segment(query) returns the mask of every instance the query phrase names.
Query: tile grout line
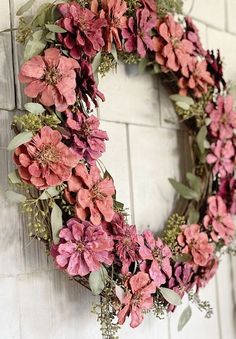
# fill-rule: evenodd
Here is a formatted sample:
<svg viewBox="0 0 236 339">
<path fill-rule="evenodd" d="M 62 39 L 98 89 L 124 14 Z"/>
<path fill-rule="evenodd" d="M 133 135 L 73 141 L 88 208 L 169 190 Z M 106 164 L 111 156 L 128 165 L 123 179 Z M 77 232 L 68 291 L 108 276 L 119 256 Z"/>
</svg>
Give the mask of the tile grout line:
<svg viewBox="0 0 236 339">
<path fill-rule="evenodd" d="M 220 312 L 220 308 L 219 291 L 218 278 L 217 273 L 215 278 L 216 294 L 216 309 L 218 324 L 219 335 L 219 339 L 223 339 L 222 330 L 222 324 Z"/>
<path fill-rule="evenodd" d="M 129 181 L 130 191 L 130 201 L 131 207 L 130 205 L 131 213 L 131 220 L 134 225 L 135 223 L 134 205 L 134 200 L 133 183 L 132 166 L 131 159 L 131 155 L 130 140 L 129 125 L 127 124 L 125 124 L 126 128 L 126 134 L 127 148 L 128 166 Z"/>
</svg>

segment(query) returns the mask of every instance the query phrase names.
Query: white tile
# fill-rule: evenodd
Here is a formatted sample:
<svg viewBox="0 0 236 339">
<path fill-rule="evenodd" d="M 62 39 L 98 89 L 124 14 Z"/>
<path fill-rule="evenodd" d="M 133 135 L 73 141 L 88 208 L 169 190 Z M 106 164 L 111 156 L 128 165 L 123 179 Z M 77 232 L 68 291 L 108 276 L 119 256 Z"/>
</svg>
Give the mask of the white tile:
<svg viewBox="0 0 236 339">
<path fill-rule="evenodd" d="M 137 225 L 141 230 L 148 226 L 155 231 L 161 231 L 167 219 L 173 210 L 175 206 L 177 196 L 171 186 L 168 182 L 168 178 L 180 179 L 181 175 L 186 165 L 185 163 L 184 146 L 185 139 L 182 132 L 178 132 L 174 130 L 168 129 L 152 128 L 148 127 L 130 126 L 130 145 L 133 185 L 135 220 Z"/>
<path fill-rule="evenodd" d="M 99 81 L 99 88 L 104 94 L 106 98 L 105 102 L 100 104 L 100 115 L 102 119 L 113 121 L 156 126 L 159 121 L 158 113 L 159 114 L 158 96 L 157 85 L 157 79 L 146 73 L 140 74 L 137 70 L 137 74 L 129 75 L 126 70 L 128 67 L 120 63 L 116 72 L 112 71 Z"/>
<path fill-rule="evenodd" d="M 226 0 L 227 2 L 227 27 L 229 32 L 236 33 L 236 23 L 235 19 L 236 5 L 236 1 L 234 0 Z"/>
<path fill-rule="evenodd" d="M 16 279 L 12 277 L 4 277 L 0 276 L 0 308 L 1 312 L 0 321 L 0 339 L 21 339 L 20 334 L 19 310 L 18 297 L 18 292 L 16 284 Z"/>
<path fill-rule="evenodd" d="M 12 131 L 11 126 L 12 120 L 15 113 L 11 111 L 5 111 L 1 110 L 0 113 L 0 148 L 6 148 L 13 137 L 14 136 L 14 132 Z"/>
</svg>

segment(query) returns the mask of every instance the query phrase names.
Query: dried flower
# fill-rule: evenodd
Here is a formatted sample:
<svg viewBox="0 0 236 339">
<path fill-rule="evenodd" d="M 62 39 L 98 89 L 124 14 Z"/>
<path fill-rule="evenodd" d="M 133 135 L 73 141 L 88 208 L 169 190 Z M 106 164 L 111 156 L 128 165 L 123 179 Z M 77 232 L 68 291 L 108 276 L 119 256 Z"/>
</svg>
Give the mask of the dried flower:
<svg viewBox="0 0 236 339">
<path fill-rule="evenodd" d="M 206 50 L 204 50 L 199 36 L 199 31 L 195 24 L 193 22 L 192 18 L 188 16 L 187 16 L 184 18 L 186 26 L 184 34 L 184 37 L 188 40 L 192 42 L 194 49 L 194 55 L 198 56 L 199 55 L 203 57 L 205 57 L 207 54 Z"/>
<path fill-rule="evenodd" d="M 213 51 L 208 51 L 207 54 L 206 58 L 207 64 L 207 69 L 210 73 L 214 81 L 215 86 L 220 90 L 222 84 L 223 89 L 227 88 L 226 87 L 226 81 L 224 80 L 223 73 L 223 63 L 221 59 L 220 52 L 221 51 L 217 50 L 217 56 L 215 56 Z"/>
</svg>

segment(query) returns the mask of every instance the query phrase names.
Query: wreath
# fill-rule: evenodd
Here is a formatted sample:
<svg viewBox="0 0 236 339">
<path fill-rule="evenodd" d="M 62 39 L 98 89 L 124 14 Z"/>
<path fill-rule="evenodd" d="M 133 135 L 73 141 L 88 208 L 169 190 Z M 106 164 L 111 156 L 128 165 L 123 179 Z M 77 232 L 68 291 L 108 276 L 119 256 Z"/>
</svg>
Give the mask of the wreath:
<svg viewBox="0 0 236 339">
<path fill-rule="evenodd" d="M 15 172 L 9 173 L 9 179 L 18 191 L 7 191 L 7 197 L 12 201 L 21 203 L 23 211 L 30 215 L 29 235 L 45 244 L 48 254 L 52 256 L 57 267 L 100 298 L 100 303 L 92 310 L 98 314 L 103 338 L 116 338 L 117 329 L 130 317 L 130 327 L 137 327 L 143 320 L 145 313 L 152 311 L 158 318 L 174 310 L 185 295 L 210 317 L 212 310 L 208 302 L 202 302 L 198 296 L 199 289 L 205 286 L 216 272 L 222 252 L 234 251 L 233 244 L 235 228 L 232 217 L 236 212 L 236 182 L 234 177 L 236 145 L 235 131 L 236 125 L 236 115 L 230 85 L 224 81 L 220 52 L 207 51 L 202 47 L 197 28 L 190 17 L 182 15 L 182 0 L 85 0 L 43 3 L 33 16 L 23 16 L 36 1 L 30 0 L 16 12 L 20 17 L 16 40 L 24 46 L 24 61 L 19 72 L 19 82 L 25 84 L 24 93 L 32 100 L 26 104 L 24 114 L 15 116 L 11 127 L 16 132 L 7 149 L 14 151 Z M 181 209 L 170 216 L 161 234 L 155 235 L 149 229 L 139 235 L 135 225 L 128 225 L 127 211 L 122 203 L 116 200 L 116 191 L 112 177 L 105 168 L 99 157 L 105 152 L 105 143 L 108 139 L 107 133 L 99 128 L 99 120 L 93 113 L 104 96 L 98 89 L 98 75 L 103 76 L 112 69 L 116 68 L 118 61 L 128 64 L 139 64 L 140 68 L 160 78 L 167 89 L 180 122 L 186 126 L 189 136 L 193 171 L 186 173 L 186 183 L 168 180 L 184 202 Z M 178 326 L 179 331 L 191 317 L 191 307 L 187 306 L 180 318 Z"/>
</svg>

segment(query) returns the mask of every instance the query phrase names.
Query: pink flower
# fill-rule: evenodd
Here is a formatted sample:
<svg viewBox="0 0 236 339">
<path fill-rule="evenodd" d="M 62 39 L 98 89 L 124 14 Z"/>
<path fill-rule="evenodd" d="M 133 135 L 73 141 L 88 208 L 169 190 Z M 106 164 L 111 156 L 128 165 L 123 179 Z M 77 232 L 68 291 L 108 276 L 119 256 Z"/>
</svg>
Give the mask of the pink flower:
<svg viewBox="0 0 236 339">
<path fill-rule="evenodd" d="M 222 90 L 221 89 L 222 86 L 224 90 L 226 87 L 226 82 L 224 78 L 223 71 L 223 63 L 221 59 L 220 52 L 221 51 L 217 50 L 217 56 L 214 55 L 214 51 L 208 51 L 207 54 L 206 58 L 207 64 L 207 69 L 210 73 L 218 90 Z"/>
<path fill-rule="evenodd" d="M 228 174 L 232 174 L 234 170 L 234 166 L 233 157 L 235 156 L 235 152 L 234 147 L 231 140 L 227 140 L 226 142 L 220 141 L 222 140 L 217 140 L 217 142 L 212 144 L 211 147 L 211 152 L 213 153 L 208 154 L 206 158 L 208 164 L 214 165 L 213 166 L 213 174 L 215 175 L 220 174 L 221 178 L 225 178 Z"/>
<path fill-rule="evenodd" d="M 184 38 L 184 33 L 183 29 L 179 23 L 175 21 L 172 15 L 168 15 L 160 25 L 157 29 L 159 36 L 154 39 L 155 46 L 156 50 L 156 62 L 161 65 L 166 69 L 176 72 L 180 70 L 183 75 L 187 77 L 189 76 L 189 64 L 191 60 L 193 54 L 194 48 L 192 42 Z"/>
<path fill-rule="evenodd" d="M 219 263 L 218 259 L 212 258 L 205 267 L 199 267 L 198 271 L 196 273 L 195 284 L 196 282 L 197 288 L 201 288 L 205 287 L 208 283 L 214 276 L 215 275 L 219 265 Z"/>
<path fill-rule="evenodd" d="M 221 197 L 225 202 L 229 213 L 235 215 L 236 213 L 236 181 L 234 177 L 230 178 L 226 178 L 222 180 L 221 181 L 219 187 L 219 192 L 218 190 L 217 195 L 221 196 Z"/>
<path fill-rule="evenodd" d="M 112 227 L 113 238 L 115 241 L 115 251 L 122 265 L 121 273 L 125 275 L 129 272 L 130 265 L 140 259 L 139 252 L 139 248 L 137 231 L 135 225 L 129 225 L 124 221 L 124 217 L 120 214 L 116 213 L 113 218 L 111 223 Z"/>
<path fill-rule="evenodd" d="M 108 25 L 104 29 L 105 50 L 110 53 L 112 50 L 112 43 L 114 42 L 118 50 L 122 50 L 121 35 L 121 31 L 126 25 L 127 17 L 124 15 L 127 9 L 127 5 L 125 1 L 121 0 L 102 0 L 101 5 L 102 9 L 100 13 L 100 17 L 106 19 Z"/>
<path fill-rule="evenodd" d="M 27 183 L 32 184 L 41 190 L 53 186 L 60 185 L 71 177 L 72 169 L 77 165 L 79 160 L 77 155 L 70 149 L 66 145 L 61 142 L 62 136 L 58 131 L 52 130 L 50 127 L 46 126 L 41 129 L 39 133 L 35 135 L 31 141 L 19 147 L 15 150 L 14 159 L 18 167 L 19 174 L 23 181 Z"/>
<path fill-rule="evenodd" d="M 157 5 L 156 0 L 141 0 L 142 5 L 150 11 L 152 15 L 155 14 L 156 16 L 157 10 Z"/>
<path fill-rule="evenodd" d="M 217 105 L 213 104 L 212 102 L 207 105 L 206 110 L 206 111 L 209 115 L 211 119 L 210 129 L 213 136 L 217 138 L 219 134 L 220 139 L 228 139 L 232 138 L 234 131 L 236 127 L 236 113 L 233 109 L 233 97 L 229 95 L 225 96 L 218 96 L 217 101 Z"/>
<path fill-rule="evenodd" d="M 165 246 L 160 238 L 154 239 L 153 233 L 150 231 L 144 231 L 143 236 L 139 236 L 139 241 L 140 247 L 139 252 L 142 259 L 150 261 L 150 266 L 149 268 L 148 263 L 144 262 L 143 265 L 141 263 L 141 269 L 144 270 L 148 269 L 149 274 L 152 279 L 156 284 L 158 288 L 166 282 L 166 275 L 169 279 L 172 274 L 172 269 L 170 263 L 170 259 L 172 255 L 170 248 L 166 244 Z"/>
<path fill-rule="evenodd" d="M 147 48 L 153 52 L 154 48 L 153 41 L 151 37 L 151 30 L 155 27 L 156 23 L 156 16 L 151 14 L 147 8 L 142 9 L 138 9 L 136 12 L 136 21 L 133 16 L 129 18 L 127 23 L 127 27 L 122 30 L 122 36 L 126 41 L 124 47 L 127 52 L 132 52 L 137 50 L 138 54 L 142 57 L 145 57 Z"/>
<path fill-rule="evenodd" d="M 178 83 L 180 90 L 180 94 L 185 96 L 187 95 L 189 90 L 193 91 L 194 96 L 198 98 L 202 96 L 203 93 L 207 93 L 208 89 L 208 85 L 214 86 L 214 81 L 211 76 L 209 72 L 207 70 L 207 64 L 205 60 L 199 61 L 196 59 L 192 58 L 190 62 L 189 61 L 189 66 L 190 74 L 186 76 L 186 75 L 180 78 L 178 82 Z"/>
<path fill-rule="evenodd" d="M 184 37 L 188 40 L 192 42 L 194 49 L 194 55 L 198 56 L 199 55 L 205 57 L 207 54 L 206 50 L 204 50 L 199 36 L 199 31 L 195 24 L 193 22 L 192 18 L 188 16 L 187 16 L 184 18 L 186 26 L 184 34 Z"/>
<path fill-rule="evenodd" d="M 106 26 L 106 22 L 104 19 L 98 18 L 96 16 L 92 11 L 87 8 L 84 8 L 74 1 L 70 3 L 64 4 L 60 4 L 57 6 L 59 10 L 63 17 L 56 23 L 67 31 L 67 33 L 58 34 L 59 41 L 70 51 L 70 55 L 74 58 L 79 59 L 83 53 L 84 54 L 89 57 L 95 56 L 97 52 L 101 50 L 104 45 L 104 41 L 102 35 L 102 28 Z"/>
<path fill-rule="evenodd" d="M 112 264 L 114 258 L 112 253 L 113 247 L 113 241 L 103 230 L 100 226 L 95 226 L 86 221 L 82 222 L 74 218 L 68 221 L 66 227 L 62 228 L 59 234 L 60 242 L 57 246 L 54 245 L 55 260 L 59 267 L 66 270 L 69 275 L 74 276 L 84 276 L 91 272 L 98 270 L 101 266 L 101 262 L 108 265 Z"/>
<path fill-rule="evenodd" d="M 56 48 L 50 48 L 44 51 L 44 56 L 35 56 L 31 59 L 23 64 L 20 71 L 19 78 L 20 82 L 27 84 L 27 86 L 24 91 L 27 96 L 31 98 L 36 98 L 44 105 L 49 107 L 55 104 L 57 111 L 64 111 L 69 105 L 73 105 L 76 100 L 76 95 L 75 91 L 76 85 L 76 74 L 75 70 L 80 67 L 76 60 L 61 55 L 59 50 Z"/>
<path fill-rule="evenodd" d="M 213 247 L 209 242 L 208 236 L 205 232 L 201 232 L 200 227 L 198 224 L 193 224 L 191 225 L 183 225 L 182 228 L 182 232 L 178 237 L 177 239 L 179 244 L 182 248 L 182 253 L 186 253 L 191 255 L 192 256 L 193 264 L 200 266 L 206 266 L 206 265 L 212 256 L 213 252 Z"/>
<path fill-rule="evenodd" d="M 75 174 L 68 180 L 68 190 L 67 195 L 72 192 L 76 192 L 76 204 L 75 208 L 77 217 L 84 221 L 87 217 L 95 225 L 100 225 L 102 221 L 102 216 L 106 221 L 110 222 L 114 215 L 113 204 L 113 200 L 112 196 L 115 194 L 115 190 L 114 185 L 112 179 L 108 178 L 102 179 L 99 170 L 95 165 L 91 166 L 89 172 L 84 164 L 81 163 L 76 166 L 75 170 Z"/>
<path fill-rule="evenodd" d="M 227 208 L 223 200 L 220 196 L 212 196 L 208 198 L 208 210 L 207 214 L 204 218 L 203 222 L 206 229 L 210 231 L 211 236 L 214 241 L 217 242 L 222 239 L 226 245 L 233 240 L 234 234 L 234 224 L 231 215 L 227 212 Z"/>
<path fill-rule="evenodd" d="M 143 320 L 144 316 L 143 311 L 150 309 L 153 305 L 153 298 L 150 294 L 155 293 L 156 289 L 155 283 L 150 281 L 149 275 L 143 272 L 139 272 L 130 278 L 127 284 L 129 289 L 125 294 L 120 300 L 122 307 L 118 314 L 118 321 L 121 326 L 124 323 L 127 316 L 131 315 L 131 321 L 130 326 L 133 328 L 137 327 Z"/>
<path fill-rule="evenodd" d="M 92 115 L 87 118 L 82 112 L 78 111 L 76 113 L 72 113 L 69 109 L 66 112 L 67 117 L 66 124 L 71 132 L 72 146 L 74 150 L 78 155 L 80 159 L 84 159 L 90 164 L 94 164 L 97 159 L 101 157 L 102 153 L 105 152 L 105 140 L 109 140 L 106 132 L 99 129 L 99 119 Z"/>
</svg>

